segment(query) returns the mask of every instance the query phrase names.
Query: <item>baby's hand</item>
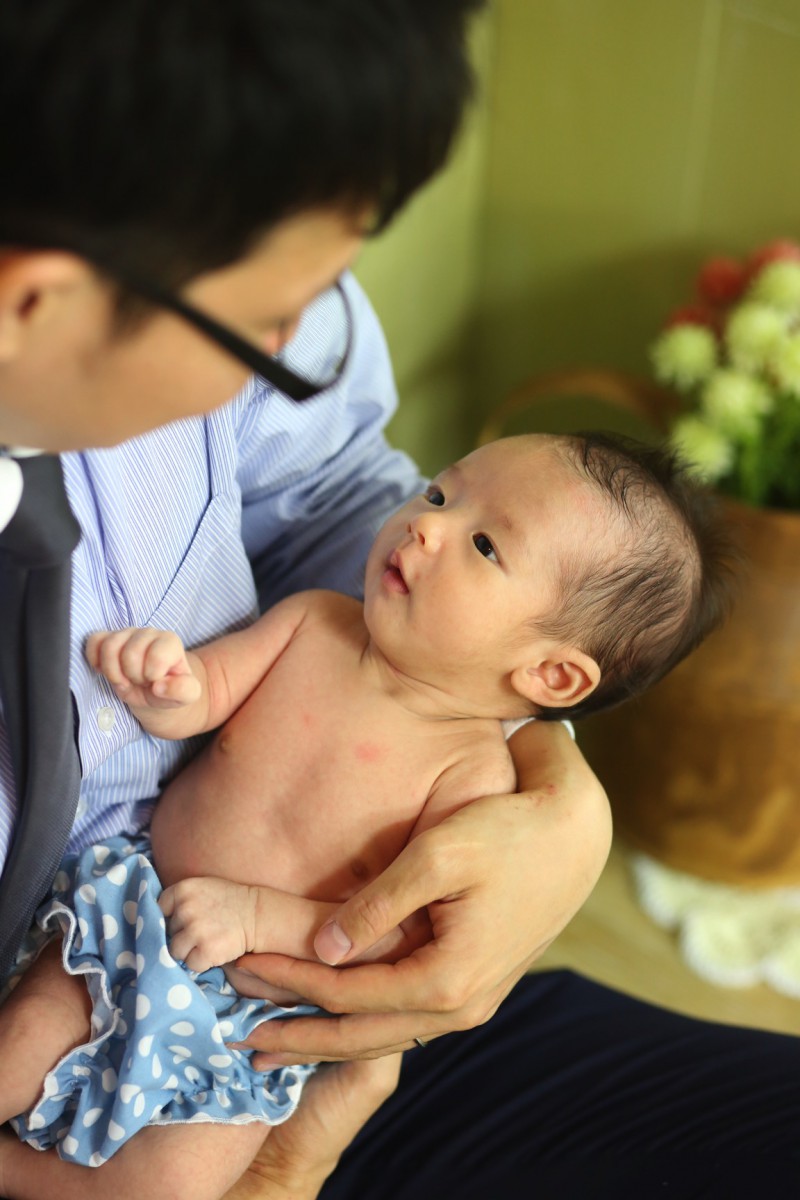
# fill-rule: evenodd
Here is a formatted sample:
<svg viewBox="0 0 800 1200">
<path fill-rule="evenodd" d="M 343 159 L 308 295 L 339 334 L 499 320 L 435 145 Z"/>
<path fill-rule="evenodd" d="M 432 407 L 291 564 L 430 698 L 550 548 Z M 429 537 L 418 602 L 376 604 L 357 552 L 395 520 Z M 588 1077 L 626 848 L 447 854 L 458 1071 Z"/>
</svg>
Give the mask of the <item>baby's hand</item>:
<svg viewBox="0 0 800 1200">
<path fill-rule="evenodd" d="M 181 640 L 176 634 L 151 628 L 131 628 L 120 631 L 94 633 L 88 638 L 85 653 L 90 665 L 105 676 L 120 700 L 134 708 L 172 709 L 194 703 L 201 694 L 201 684 L 193 674 Z"/>
<path fill-rule="evenodd" d="M 259 889 L 213 877 L 197 877 L 184 880 L 164 890 L 159 899 L 160 906 L 167 919 L 167 926 L 170 936 L 170 952 L 174 958 L 184 962 L 189 969 L 198 972 L 227 963 L 254 949 Z"/>
</svg>

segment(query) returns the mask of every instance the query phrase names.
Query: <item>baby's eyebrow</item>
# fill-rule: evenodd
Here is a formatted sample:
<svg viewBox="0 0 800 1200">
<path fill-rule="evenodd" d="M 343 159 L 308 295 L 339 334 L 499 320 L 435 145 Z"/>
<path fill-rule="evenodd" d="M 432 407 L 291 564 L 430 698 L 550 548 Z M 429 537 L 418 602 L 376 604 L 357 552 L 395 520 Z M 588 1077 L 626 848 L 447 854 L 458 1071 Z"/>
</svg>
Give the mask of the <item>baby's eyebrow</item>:
<svg viewBox="0 0 800 1200">
<path fill-rule="evenodd" d="M 463 476 L 463 472 L 458 463 L 453 463 L 446 467 L 438 474 L 437 478 L 442 479 L 448 477 L 459 479 Z"/>
</svg>

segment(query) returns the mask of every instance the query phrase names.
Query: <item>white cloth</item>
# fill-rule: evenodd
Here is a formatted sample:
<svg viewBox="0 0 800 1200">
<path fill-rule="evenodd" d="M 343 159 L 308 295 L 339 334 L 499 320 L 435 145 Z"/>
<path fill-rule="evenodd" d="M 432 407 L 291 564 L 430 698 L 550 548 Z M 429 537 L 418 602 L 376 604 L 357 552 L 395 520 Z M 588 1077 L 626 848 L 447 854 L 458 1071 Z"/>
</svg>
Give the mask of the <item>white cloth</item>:
<svg viewBox="0 0 800 1200">
<path fill-rule="evenodd" d="M 23 481 L 21 469 L 15 459 L 36 456 L 42 452 L 34 448 L 14 446 L 15 447 L 0 447 L 0 532 L 7 527 L 17 510 L 22 495 Z"/>
</svg>

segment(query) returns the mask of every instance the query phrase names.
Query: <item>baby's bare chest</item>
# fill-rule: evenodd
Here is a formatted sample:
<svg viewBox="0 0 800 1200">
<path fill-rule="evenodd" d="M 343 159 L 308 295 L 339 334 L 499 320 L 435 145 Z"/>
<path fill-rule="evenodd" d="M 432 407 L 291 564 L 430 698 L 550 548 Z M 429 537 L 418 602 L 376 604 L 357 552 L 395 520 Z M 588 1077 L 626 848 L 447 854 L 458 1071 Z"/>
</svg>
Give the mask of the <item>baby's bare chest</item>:
<svg viewBox="0 0 800 1200">
<path fill-rule="evenodd" d="M 292 802 L 295 814 L 306 801 L 318 810 L 345 801 L 353 808 L 353 787 L 368 785 L 377 800 L 384 795 L 394 796 L 398 782 L 407 794 L 409 814 L 425 800 L 447 754 L 447 739 L 422 728 L 420 722 L 399 710 L 397 705 L 364 685 L 359 671 L 347 653 L 316 654 L 314 640 L 290 648 L 240 710 L 230 719 L 209 750 L 209 759 L 257 803 L 261 784 L 268 783 L 271 805 L 281 796 Z M 325 785 L 324 797 L 310 798 L 307 785 L 316 782 Z"/>
<path fill-rule="evenodd" d="M 160 805 L 165 824 L 171 804 L 175 816 L 181 809 L 187 860 L 169 874 L 212 873 L 277 887 L 325 900 L 348 895 L 384 869 L 404 847 L 439 775 L 456 754 L 452 737 L 397 710 L 397 705 L 364 686 L 358 664 L 344 647 L 325 645 L 308 638 L 291 645 L 254 692 L 199 758 L 171 786 Z"/>
</svg>

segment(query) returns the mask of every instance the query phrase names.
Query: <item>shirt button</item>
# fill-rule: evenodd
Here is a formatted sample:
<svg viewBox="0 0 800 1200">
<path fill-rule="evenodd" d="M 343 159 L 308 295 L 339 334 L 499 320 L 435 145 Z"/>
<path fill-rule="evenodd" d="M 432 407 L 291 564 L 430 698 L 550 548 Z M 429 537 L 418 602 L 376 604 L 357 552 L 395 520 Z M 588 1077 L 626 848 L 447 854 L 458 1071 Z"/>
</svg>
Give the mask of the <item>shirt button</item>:
<svg viewBox="0 0 800 1200">
<path fill-rule="evenodd" d="M 102 732 L 109 732 L 114 728 L 116 717 L 113 708 L 109 706 L 103 706 L 97 711 L 96 715 L 97 725 Z"/>
</svg>

